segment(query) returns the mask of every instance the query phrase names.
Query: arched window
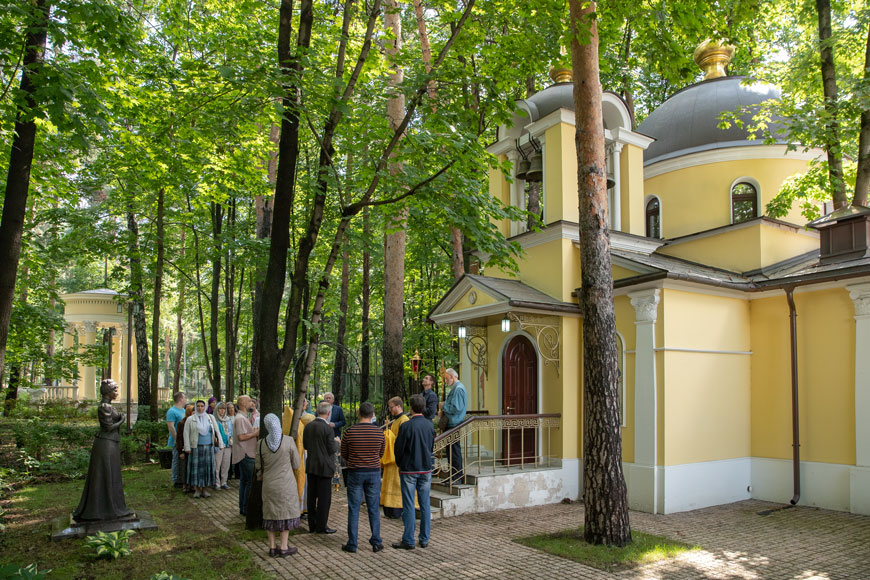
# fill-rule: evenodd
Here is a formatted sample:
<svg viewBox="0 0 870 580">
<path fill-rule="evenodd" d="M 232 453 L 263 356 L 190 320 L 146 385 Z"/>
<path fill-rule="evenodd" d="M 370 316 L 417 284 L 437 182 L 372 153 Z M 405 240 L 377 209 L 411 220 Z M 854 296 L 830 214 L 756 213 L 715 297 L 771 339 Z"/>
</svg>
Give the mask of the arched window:
<svg viewBox="0 0 870 580">
<path fill-rule="evenodd" d="M 659 198 L 653 197 L 646 203 L 646 236 L 653 238 L 661 238 L 661 208 Z"/>
<path fill-rule="evenodd" d="M 752 219 L 758 216 L 757 207 L 757 191 L 755 186 L 747 182 L 739 182 L 734 185 L 731 190 L 732 219 L 732 223 L 738 223 Z"/>
</svg>

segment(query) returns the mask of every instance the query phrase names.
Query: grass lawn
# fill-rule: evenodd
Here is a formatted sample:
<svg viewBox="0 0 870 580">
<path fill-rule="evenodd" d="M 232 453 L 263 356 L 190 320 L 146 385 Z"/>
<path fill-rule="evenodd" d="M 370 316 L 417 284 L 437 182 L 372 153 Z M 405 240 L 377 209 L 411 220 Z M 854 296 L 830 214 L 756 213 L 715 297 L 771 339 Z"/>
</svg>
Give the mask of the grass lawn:
<svg viewBox="0 0 870 580">
<path fill-rule="evenodd" d="M 158 524 L 158 531 L 137 532 L 130 540 L 131 555 L 115 560 L 95 560 L 94 551 L 77 539 L 52 542 L 49 538 L 51 519 L 70 513 L 79 502 L 84 480 L 21 487 L 2 502 L 6 530 L 0 534 L 0 564 L 37 564 L 39 569 L 52 569 L 47 579 L 130 580 L 149 579 L 152 574 L 165 571 L 194 580 L 209 578 L 217 579 L 262 580 L 269 578 L 252 560 L 251 555 L 238 544 L 241 534 L 233 535 L 213 526 L 208 517 L 193 506 L 184 494 L 170 485 L 168 472 L 155 465 L 143 465 L 123 469 L 123 475 L 127 504 L 131 509 L 149 512 Z"/>
<path fill-rule="evenodd" d="M 573 560 L 592 567 L 611 572 L 630 569 L 649 562 L 676 557 L 682 553 L 701 548 L 666 538 L 632 530 L 633 542 L 624 548 L 590 545 L 583 540 L 583 527 L 550 534 L 518 538 L 516 542 L 551 554 Z"/>
</svg>

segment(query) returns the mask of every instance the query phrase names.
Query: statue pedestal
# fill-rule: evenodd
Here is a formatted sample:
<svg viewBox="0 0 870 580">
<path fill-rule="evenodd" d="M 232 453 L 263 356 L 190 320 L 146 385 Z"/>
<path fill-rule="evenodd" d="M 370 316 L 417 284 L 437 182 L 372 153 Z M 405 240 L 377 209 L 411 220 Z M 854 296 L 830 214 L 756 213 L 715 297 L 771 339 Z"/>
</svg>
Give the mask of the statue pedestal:
<svg viewBox="0 0 870 580">
<path fill-rule="evenodd" d="M 78 522 L 72 519 L 72 514 L 55 518 L 52 522 L 51 541 L 58 541 L 71 538 L 83 538 L 99 531 L 106 532 L 112 532 L 124 530 L 158 530 L 157 524 L 147 512 L 142 511 L 122 519 Z"/>
</svg>

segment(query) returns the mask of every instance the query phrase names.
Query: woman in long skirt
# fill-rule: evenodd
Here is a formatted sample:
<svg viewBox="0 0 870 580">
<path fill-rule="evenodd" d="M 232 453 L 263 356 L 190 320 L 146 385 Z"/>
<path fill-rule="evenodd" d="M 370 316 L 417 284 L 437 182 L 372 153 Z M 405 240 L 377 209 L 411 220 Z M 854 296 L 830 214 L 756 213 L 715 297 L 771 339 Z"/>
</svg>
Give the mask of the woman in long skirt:
<svg viewBox="0 0 870 580">
<path fill-rule="evenodd" d="M 187 481 L 195 490 L 194 498 L 211 496 L 206 488 L 215 486 L 215 479 L 214 445 L 217 445 L 219 449 L 223 449 L 224 445 L 223 441 L 218 435 L 218 426 L 213 416 L 205 412 L 206 406 L 204 401 L 198 400 L 196 404 L 196 412 L 186 422 L 184 429 L 184 444 L 185 452 L 188 456 L 187 473 Z"/>
<path fill-rule="evenodd" d="M 289 531 L 300 526 L 301 519 L 299 497 L 293 470 L 299 468 L 301 461 L 296 446 L 291 438 L 282 434 L 281 424 L 276 415 L 270 413 L 262 420 L 268 432 L 265 441 L 259 441 L 255 462 L 255 475 L 262 480 L 263 526 L 269 536 L 270 556 L 279 557 L 296 554 L 298 548 L 288 546 Z M 275 532 L 280 533 L 280 548 L 276 547 Z"/>
</svg>

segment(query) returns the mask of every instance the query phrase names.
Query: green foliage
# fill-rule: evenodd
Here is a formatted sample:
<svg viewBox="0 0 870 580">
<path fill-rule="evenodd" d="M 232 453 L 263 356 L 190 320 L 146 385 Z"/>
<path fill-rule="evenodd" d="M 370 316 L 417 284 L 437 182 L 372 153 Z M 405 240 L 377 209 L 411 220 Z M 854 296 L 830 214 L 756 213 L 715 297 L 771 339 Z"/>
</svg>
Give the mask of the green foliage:
<svg viewBox="0 0 870 580">
<path fill-rule="evenodd" d="M 123 530 L 109 533 L 97 532 L 95 535 L 86 537 L 86 546 L 96 549 L 96 558 L 105 558 L 116 559 L 131 554 L 129 546 L 129 538 L 136 533 L 132 530 Z"/>
<path fill-rule="evenodd" d="M 18 448 L 19 461 L 27 476 L 40 475 L 75 479 L 81 477 L 87 472 L 90 455 L 90 449 L 96 429 L 91 426 L 50 423 L 37 418 L 21 421 L 14 421 L 12 428 L 15 444 Z"/>
<path fill-rule="evenodd" d="M 822 216 L 820 210 L 823 203 L 831 200 L 831 190 L 827 162 L 813 160 L 805 172 L 798 172 L 785 179 L 778 193 L 767 205 L 765 210 L 767 215 L 777 218 L 785 216 L 796 203 L 802 214 L 809 222 Z M 854 187 L 857 169 L 857 164 L 850 161 L 844 161 L 844 178 L 847 184 Z"/>
<path fill-rule="evenodd" d="M 39 580 L 47 577 L 51 569 L 39 571 L 36 564 L 30 564 L 21 568 L 15 564 L 0 566 L 0 580 Z"/>
</svg>

